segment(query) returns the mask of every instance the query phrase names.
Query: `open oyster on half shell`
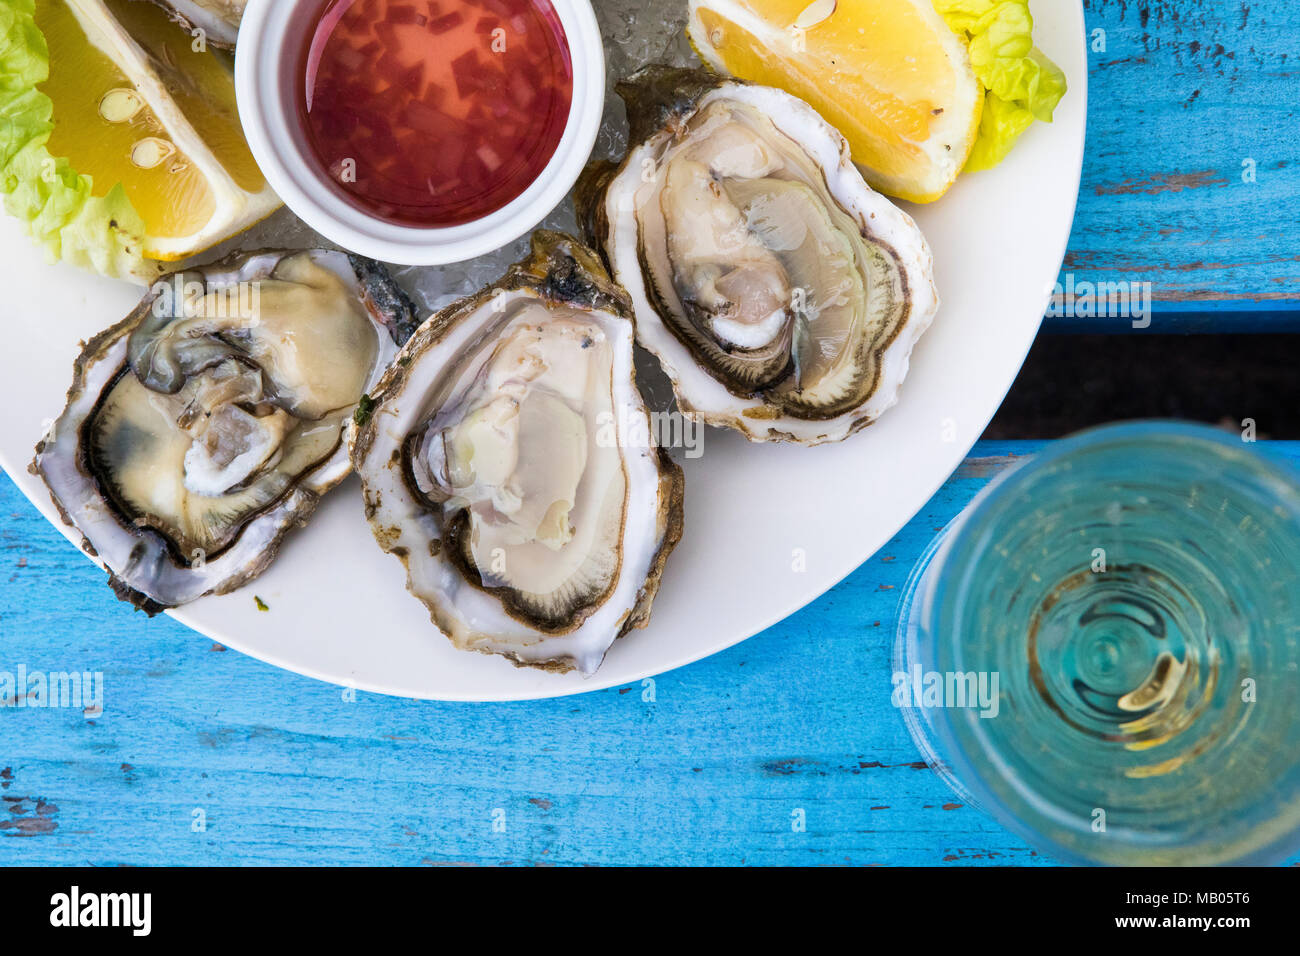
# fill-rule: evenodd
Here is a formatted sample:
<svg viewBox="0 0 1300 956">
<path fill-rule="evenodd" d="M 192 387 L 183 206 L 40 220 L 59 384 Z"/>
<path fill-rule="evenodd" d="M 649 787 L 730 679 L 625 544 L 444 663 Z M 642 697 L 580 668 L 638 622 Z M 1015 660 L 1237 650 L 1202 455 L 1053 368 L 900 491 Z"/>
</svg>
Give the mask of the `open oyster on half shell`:
<svg viewBox="0 0 1300 956">
<path fill-rule="evenodd" d="M 349 472 L 344 428 L 363 397 L 416 325 L 413 306 L 380 265 L 336 251 L 242 253 L 208 266 L 175 273 L 156 283 L 130 317 L 91 340 L 77 359 L 67 407 L 38 446 L 32 470 L 43 478 L 64 520 L 82 533 L 84 549 L 104 563 L 117 596 L 150 613 L 238 588 L 269 566 L 285 533 L 307 521 L 321 497 Z"/>
<path fill-rule="evenodd" d="M 217 46 L 232 50 L 235 46 L 240 24 L 248 0 L 152 0 L 155 4 L 167 10 L 180 25 L 191 31 L 202 30 L 208 40 Z"/>
<path fill-rule="evenodd" d="M 532 253 L 497 282 L 430 319 L 411 337 L 378 387 L 368 419 L 353 430 L 352 461 L 362 481 L 366 514 L 379 545 L 405 564 L 408 588 L 429 610 L 433 621 L 459 648 L 506 656 L 517 664 L 592 673 L 616 638 L 647 623 L 666 559 L 681 535 L 683 474 L 653 440 L 648 413 L 635 382 L 631 306 L 591 252 L 567 236 L 542 231 L 534 235 Z"/>
<path fill-rule="evenodd" d="M 695 419 L 739 430 L 752 440 L 815 444 L 843 439 L 874 420 L 895 402 L 915 343 L 930 324 L 938 306 L 929 246 L 911 218 L 869 188 L 852 162 L 846 141 L 806 103 L 782 91 L 687 69 L 651 66 L 619 85 L 631 122 L 631 149 L 621 164 L 594 163 L 578 186 L 579 213 L 585 229 L 634 303 L 639 343 L 656 356 L 672 381 L 681 412 Z"/>
</svg>

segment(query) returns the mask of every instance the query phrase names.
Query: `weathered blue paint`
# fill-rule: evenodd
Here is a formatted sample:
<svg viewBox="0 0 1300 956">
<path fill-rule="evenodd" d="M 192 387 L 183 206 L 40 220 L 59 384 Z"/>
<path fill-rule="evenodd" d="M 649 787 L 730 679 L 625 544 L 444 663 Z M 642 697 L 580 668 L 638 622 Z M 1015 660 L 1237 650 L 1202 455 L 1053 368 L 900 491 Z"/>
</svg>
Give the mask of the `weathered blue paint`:
<svg viewBox="0 0 1300 956">
<path fill-rule="evenodd" d="M 1084 0 L 1090 45 L 1089 135 L 1078 211 L 1062 276 L 1090 282 L 1152 282 L 1156 316 L 1147 332 L 1300 330 L 1300 111 L 1300 37 L 1293 0 Z M 1100 318 L 1048 319 L 1051 330 L 1134 331 L 1129 320 Z"/>
<path fill-rule="evenodd" d="M 984 443 L 917 517 L 877 555 L 819 601 L 772 629 L 724 653 L 656 679 L 652 689 L 637 685 L 554 701 L 497 705 L 423 703 L 364 694 L 347 703 L 340 689 L 282 671 L 212 644 L 165 617 L 148 622 L 114 599 L 97 571 L 29 506 L 6 479 L 0 483 L 0 670 L 103 671 L 106 687 L 103 715 L 90 720 L 77 710 L 0 709 L 0 864 L 451 864 L 462 863 L 1041 864 L 1050 862 L 952 795 L 920 759 L 889 699 L 895 603 L 913 562 L 931 538 L 992 477 L 1034 443 Z M 796 812 L 803 810 L 806 832 L 791 828 Z M 1300 462 L 1300 443 L 1278 447 Z M 199 811 L 207 829 L 193 829 Z"/>
</svg>

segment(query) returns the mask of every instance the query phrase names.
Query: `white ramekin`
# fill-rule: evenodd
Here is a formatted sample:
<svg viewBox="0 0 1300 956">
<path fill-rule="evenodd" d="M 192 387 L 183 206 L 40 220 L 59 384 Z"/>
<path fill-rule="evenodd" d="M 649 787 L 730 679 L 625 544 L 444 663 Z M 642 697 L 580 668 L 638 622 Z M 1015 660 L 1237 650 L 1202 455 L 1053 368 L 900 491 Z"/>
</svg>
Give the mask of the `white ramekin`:
<svg viewBox="0 0 1300 956">
<path fill-rule="evenodd" d="M 235 75 L 239 113 L 248 144 L 267 181 L 294 213 L 323 236 L 353 252 L 390 263 L 428 265 L 459 262 L 496 250 L 532 229 L 566 197 L 589 159 L 602 120 L 605 90 L 605 60 L 600 32 L 589 0 L 551 0 L 568 40 L 573 70 L 573 97 L 566 127 L 555 153 L 536 181 L 508 205 L 478 220 L 453 227 L 422 228 L 393 224 L 369 215 L 344 200 L 321 178 L 300 127 L 296 98 L 298 58 L 303 33 L 310 28 L 319 0 L 249 0 L 241 24 L 237 47 Z"/>
</svg>

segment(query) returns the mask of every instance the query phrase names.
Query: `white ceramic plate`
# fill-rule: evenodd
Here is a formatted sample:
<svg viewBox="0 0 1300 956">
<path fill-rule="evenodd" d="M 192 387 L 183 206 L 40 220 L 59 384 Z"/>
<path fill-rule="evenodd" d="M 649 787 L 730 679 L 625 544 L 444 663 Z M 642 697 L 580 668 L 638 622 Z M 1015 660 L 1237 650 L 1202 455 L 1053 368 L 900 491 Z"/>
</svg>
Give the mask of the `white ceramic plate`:
<svg viewBox="0 0 1300 956">
<path fill-rule="evenodd" d="M 422 605 L 405 592 L 401 563 L 379 551 L 364 521 L 355 477 L 328 497 L 308 527 L 292 536 L 269 571 L 241 593 L 198 601 L 173 616 L 213 640 L 281 667 L 339 684 L 408 697 L 471 700 L 526 699 L 570 694 L 633 682 L 715 653 L 765 629 L 818 597 L 886 543 L 933 495 L 976 441 L 1014 379 L 1036 334 L 1065 251 L 1079 184 L 1085 134 L 1087 73 L 1084 19 L 1080 3 L 1044 0 L 1034 4 L 1037 43 L 1066 71 L 1071 89 L 1051 125 L 1037 124 L 997 171 L 964 177 L 944 199 L 929 207 L 909 207 L 932 244 L 943 307 L 917 350 L 898 405 L 873 426 L 843 444 L 812 449 L 750 444 L 724 431 L 707 430 L 701 457 L 684 462 L 687 480 L 685 536 L 668 563 L 650 626 L 617 642 L 594 678 L 517 669 L 502 659 L 457 651 L 432 626 Z M 137 288 L 45 262 L 14 223 L 0 222 L 0 267 L 6 287 L 5 346 L 0 355 L 0 463 L 41 511 L 77 544 L 80 539 L 59 523 L 43 483 L 26 472 L 34 444 L 62 407 L 79 342 L 117 321 L 139 300 Z M 254 592 L 270 606 L 269 613 L 256 610 Z"/>
</svg>

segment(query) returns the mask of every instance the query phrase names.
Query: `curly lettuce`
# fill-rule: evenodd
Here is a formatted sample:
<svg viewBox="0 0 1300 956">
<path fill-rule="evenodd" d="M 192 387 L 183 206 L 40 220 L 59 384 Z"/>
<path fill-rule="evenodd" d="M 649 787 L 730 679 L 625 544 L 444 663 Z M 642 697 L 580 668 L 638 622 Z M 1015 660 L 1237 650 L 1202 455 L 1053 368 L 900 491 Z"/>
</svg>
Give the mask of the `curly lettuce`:
<svg viewBox="0 0 1300 956">
<path fill-rule="evenodd" d="M 1051 122 L 1056 107 L 1068 89 L 1064 73 L 1032 44 L 1033 19 L 1027 0 L 934 0 L 935 7 L 952 29 L 966 38 L 973 70 L 987 93 L 976 142 L 965 169 L 984 170 L 998 165 L 1035 120 Z"/>
<path fill-rule="evenodd" d="M 49 78 L 49 48 L 35 22 L 35 0 L 0 0 L 0 186 L 6 211 L 23 223 L 27 231 L 45 250 L 50 261 L 61 260 L 113 277 L 146 279 L 157 271 L 142 254 L 143 221 L 118 183 L 103 196 L 94 196 L 92 178 L 76 173 L 66 159 L 52 156 L 46 146 L 53 128 L 53 102 L 37 87 Z"/>
</svg>

